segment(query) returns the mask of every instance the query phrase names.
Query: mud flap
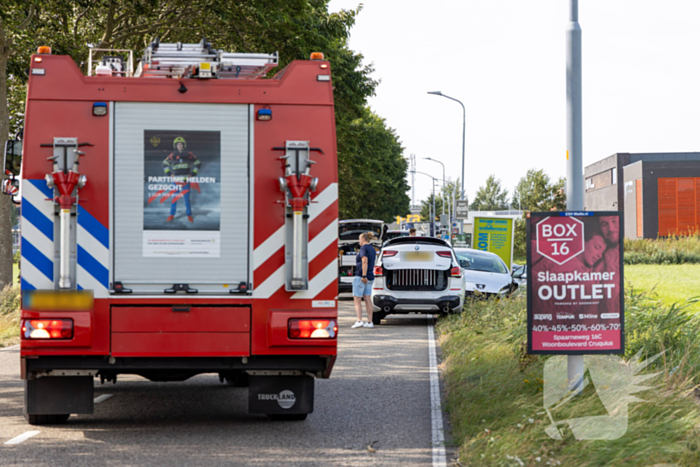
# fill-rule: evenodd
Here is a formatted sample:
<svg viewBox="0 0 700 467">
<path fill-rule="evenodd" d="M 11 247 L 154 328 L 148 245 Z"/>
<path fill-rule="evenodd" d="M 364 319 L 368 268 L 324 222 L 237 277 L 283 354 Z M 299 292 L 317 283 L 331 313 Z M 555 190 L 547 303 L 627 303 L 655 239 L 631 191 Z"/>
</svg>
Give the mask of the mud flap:
<svg viewBox="0 0 700 467">
<path fill-rule="evenodd" d="M 92 376 L 76 376 L 52 377 L 39 378 L 25 381 L 25 414 L 32 414 L 49 415 L 56 414 L 92 414 L 94 410 L 94 385 Z"/>
<path fill-rule="evenodd" d="M 309 376 L 255 376 L 251 375 L 249 379 L 249 413 L 270 414 L 308 414 L 313 412 L 314 392 L 314 378 Z"/>
</svg>

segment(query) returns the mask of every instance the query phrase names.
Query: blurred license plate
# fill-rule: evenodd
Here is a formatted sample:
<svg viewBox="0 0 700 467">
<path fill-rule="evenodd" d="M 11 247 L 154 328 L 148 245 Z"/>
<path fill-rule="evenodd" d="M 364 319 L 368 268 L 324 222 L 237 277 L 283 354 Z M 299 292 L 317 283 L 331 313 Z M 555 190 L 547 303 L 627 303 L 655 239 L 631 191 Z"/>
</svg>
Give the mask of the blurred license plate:
<svg viewBox="0 0 700 467">
<path fill-rule="evenodd" d="M 403 259 L 407 261 L 420 262 L 428 262 L 433 261 L 433 252 L 425 251 L 412 251 L 408 252 L 403 252 Z"/>
<path fill-rule="evenodd" d="M 93 309 L 93 295 L 92 291 L 77 291 L 73 290 L 67 291 L 57 291 L 39 290 L 29 291 L 25 290 L 23 293 L 23 309 L 28 310 L 53 311 L 84 311 Z"/>
</svg>

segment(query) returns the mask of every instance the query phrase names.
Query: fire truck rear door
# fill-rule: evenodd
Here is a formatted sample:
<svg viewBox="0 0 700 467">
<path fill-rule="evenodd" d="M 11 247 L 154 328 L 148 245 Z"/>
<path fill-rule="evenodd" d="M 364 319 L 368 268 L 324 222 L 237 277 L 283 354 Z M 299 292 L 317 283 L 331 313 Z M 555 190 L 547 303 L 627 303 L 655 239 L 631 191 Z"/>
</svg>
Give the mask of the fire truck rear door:
<svg viewBox="0 0 700 467">
<path fill-rule="evenodd" d="M 241 283 L 250 284 L 250 189 L 252 113 L 248 105 L 155 103 L 119 102 L 114 104 L 112 143 L 112 183 L 111 204 L 113 216 L 112 283 L 119 282 L 134 293 L 163 294 L 167 290 L 188 288 L 199 293 L 227 293 Z"/>
</svg>

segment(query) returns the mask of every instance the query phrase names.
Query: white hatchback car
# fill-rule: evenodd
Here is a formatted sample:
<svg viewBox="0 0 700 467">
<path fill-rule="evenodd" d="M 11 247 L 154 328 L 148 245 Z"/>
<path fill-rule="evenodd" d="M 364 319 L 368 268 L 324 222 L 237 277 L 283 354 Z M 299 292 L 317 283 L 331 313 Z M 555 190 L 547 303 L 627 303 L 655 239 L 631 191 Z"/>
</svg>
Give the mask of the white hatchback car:
<svg viewBox="0 0 700 467">
<path fill-rule="evenodd" d="M 487 297 L 495 296 L 504 297 L 508 295 L 518 287 L 514 282 L 507 267 L 498 255 L 488 252 L 467 248 L 455 248 L 455 252 L 460 263 L 464 279 L 466 296 L 480 295 Z"/>
<path fill-rule="evenodd" d="M 375 277 L 372 293 L 374 308 L 373 323 L 378 324 L 389 314 L 405 314 L 413 312 L 424 313 L 447 313 L 461 310 L 464 302 L 464 282 L 462 278 L 462 272 L 452 247 L 444 240 L 428 237 L 397 237 L 384 243 L 383 248 L 376 262 L 374 271 Z"/>
</svg>

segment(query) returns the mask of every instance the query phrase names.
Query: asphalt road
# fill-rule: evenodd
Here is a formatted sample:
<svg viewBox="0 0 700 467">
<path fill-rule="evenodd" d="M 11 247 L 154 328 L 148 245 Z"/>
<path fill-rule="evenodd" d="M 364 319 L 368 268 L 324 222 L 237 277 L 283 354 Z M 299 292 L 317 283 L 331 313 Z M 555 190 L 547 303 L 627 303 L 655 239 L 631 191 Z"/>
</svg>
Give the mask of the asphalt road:
<svg viewBox="0 0 700 467">
<path fill-rule="evenodd" d="M 352 302 L 341 300 L 340 305 L 339 357 L 330 380 L 316 380 L 315 412 L 302 422 L 269 421 L 265 416 L 247 414 L 247 389 L 229 387 L 219 382 L 217 375 L 202 375 L 181 383 L 154 383 L 138 377 L 121 377 L 116 385 L 96 382 L 95 398 L 107 393 L 113 396 L 95 405 L 94 415 L 71 416 L 66 424 L 57 426 L 30 426 L 22 416 L 23 384 L 19 377 L 18 350 L 0 351 L 0 466 L 134 466 L 150 465 L 193 466 L 238 465 L 255 466 L 312 465 L 335 466 L 395 465 L 433 466 L 428 330 L 428 320 L 424 314 L 392 317 L 373 329 L 350 329 L 355 320 Z M 3 443 L 30 431 L 40 432 L 18 444 L 8 445 Z"/>
</svg>

